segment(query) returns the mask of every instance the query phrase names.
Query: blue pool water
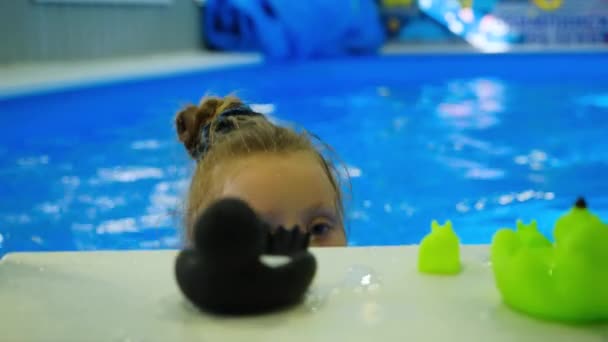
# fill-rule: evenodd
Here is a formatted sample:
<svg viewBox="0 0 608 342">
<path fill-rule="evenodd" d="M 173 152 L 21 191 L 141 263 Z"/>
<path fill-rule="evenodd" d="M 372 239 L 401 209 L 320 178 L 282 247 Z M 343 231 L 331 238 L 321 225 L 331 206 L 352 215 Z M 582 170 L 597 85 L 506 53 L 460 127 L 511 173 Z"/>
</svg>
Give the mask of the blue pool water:
<svg viewBox="0 0 608 342">
<path fill-rule="evenodd" d="M 464 243 L 488 243 L 495 229 L 514 225 L 515 219 L 537 219 L 543 232 L 550 233 L 552 222 L 581 194 L 587 197 L 593 209 L 605 217 L 608 213 L 608 55 L 597 54 L 581 55 L 401 56 L 322 61 L 291 65 L 255 65 L 91 86 L 0 100 L 0 254 L 15 251 L 173 248 L 179 246 L 180 213 L 192 164 L 174 136 L 172 121 L 175 111 L 188 102 L 197 102 L 203 93 L 224 94 L 234 91 L 280 121 L 293 122 L 317 134 L 336 150 L 352 177 L 352 198 L 347 202 L 349 237 L 351 245 L 386 245 L 416 243 L 424 235 L 432 219 L 451 219 Z"/>
</svg>

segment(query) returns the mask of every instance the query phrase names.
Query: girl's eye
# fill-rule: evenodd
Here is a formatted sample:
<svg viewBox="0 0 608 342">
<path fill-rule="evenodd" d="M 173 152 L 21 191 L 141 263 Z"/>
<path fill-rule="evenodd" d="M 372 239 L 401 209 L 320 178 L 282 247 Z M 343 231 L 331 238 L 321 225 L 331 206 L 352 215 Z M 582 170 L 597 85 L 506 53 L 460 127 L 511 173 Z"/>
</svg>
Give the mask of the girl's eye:
<svg viewBox="0 0 608 342">
<path fill-rule="evenodd" d="M 321 236 L 326 234 L 331 230 L 331 226 L 329 224 L 325 223 L 318 223 L 311 226 L 310 230 L 309 230 L 312 236 Z"/>
</svg>

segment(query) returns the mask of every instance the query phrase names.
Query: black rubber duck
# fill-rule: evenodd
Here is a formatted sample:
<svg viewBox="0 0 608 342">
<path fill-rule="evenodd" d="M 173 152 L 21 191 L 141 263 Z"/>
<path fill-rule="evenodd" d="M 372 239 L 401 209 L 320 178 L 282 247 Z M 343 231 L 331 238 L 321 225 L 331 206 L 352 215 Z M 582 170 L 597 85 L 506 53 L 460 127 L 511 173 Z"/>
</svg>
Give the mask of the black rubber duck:
<svg viewBox="0 0 608 342">
<path fill-rule="evenodd" d="M 299 303 L 312 281 L 316 272 L 316 259 L 307 251 L 310 235 L 301 232 L 298 228 L 287 230 L 281 227 L 273 229 L 258 217 L 254 211 L 243 201 L 236 199 L 223 199 L 211 205 L 197 220 L 194 233 L 194 247 L 180 252 L 176 260 L 175 273 L 178 285 L 186 298 L 201 310 L 219 314 L 254 314 L 277 310 Z M 277 267 L 268 266 L 259 259 L 264 254 L 289 256 L 290 262 Z"/>
</svg>

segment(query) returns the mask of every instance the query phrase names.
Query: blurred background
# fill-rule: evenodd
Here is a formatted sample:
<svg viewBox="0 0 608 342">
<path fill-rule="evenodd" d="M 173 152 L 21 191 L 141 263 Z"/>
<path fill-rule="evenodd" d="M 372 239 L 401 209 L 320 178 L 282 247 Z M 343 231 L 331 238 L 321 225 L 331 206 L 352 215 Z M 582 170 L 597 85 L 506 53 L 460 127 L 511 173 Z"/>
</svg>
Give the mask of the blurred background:
<svg viewBox="0 0 608 342">
<path fill-rule="evenodd" d="M 14 251 L 176 248 L 181 244 L 181 217 L 184 195 L 193 166 L 176 140 L 171 122 L 176 110 L 188 103 L 197 103 L 204 94 L 224 95 L 235 91 L 253 106 L 279 122 L 295 124 L 315 132 L 336 150 L 344 167 L 343 181 L 353 183 L 347 206 L 350 245 L 383 245 L 417 243 L 429 228 L 431 219 L 452 219 L 464 243 L 488 243 L 495 229 L 514 225 L 516 219 L 538 219 L 541 230 L 550 236 L 554 220 L 583 194 L 599 214 L 608 214 L 608 148 L 605 137 L 608 126 L 608 0 L 132 0 L 1 0 L 0 5 L 0 247 L 0 255 Z"/>
<path fill-rule="evenodd" d="M 608 43 L 607 2 L 602 0 L 347 0 L 300 2 L 253 0 L 218 1 L 190 0 L 5 0 L 0 3 L 0 38 L 3 43 L 0 52 L 1 65 L 33 62 L 72 61 L 211 49 L 229 51 L 259 51 L 282 57 L 308 55 L 294 51 L 324 47 L 326 52 L 316 50 L 316 54 L 330 54 L 328 46 L 317 41 L 316 32 L 331 38 L 341 34 L 341 45 L 349 44 L 350 50 L 370 51 L 381 45 L 385 48 L 451 45 L 465 47 L 472 45 L 483 50 L 484 36 L 487 43 L 506 43 L 512 48 L 530 48 L 543 49 L 568 46 L 604 46 Z M 292 51 L 280 51 L 281 34 L 297 38 L 300 48 L 291 47 Z"/>
</svg>

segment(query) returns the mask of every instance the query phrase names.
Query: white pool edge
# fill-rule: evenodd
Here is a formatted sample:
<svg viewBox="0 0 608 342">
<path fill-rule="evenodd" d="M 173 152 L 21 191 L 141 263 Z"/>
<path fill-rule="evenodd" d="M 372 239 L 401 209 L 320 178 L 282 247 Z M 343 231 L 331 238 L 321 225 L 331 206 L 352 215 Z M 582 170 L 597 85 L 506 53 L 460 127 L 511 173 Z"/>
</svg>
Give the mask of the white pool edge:
<svg viewBox="0 0 608 342">
<path fill-rule="evenodd" d="M 0 99 L 3 99 L 25 95 L 92 85 L 153 77 L 159 77 L 228 67 L 259 64 L 263 60 L 260 54 L 234 54 L 199 52 L 185 52 L 181 53 L 154 55 L 142 57 L 130 57 L 92 61 L 23 64 L 0 66 Z"/>
<path fill-rule="evenodd" d="M 491 268 L 488 263 L 489 245 L 465 245 L 461 249 L 462 272 L 455 276 L 437 276 L 420 274 L 417 269 L 418 245 L 403 246 L 348 248 L 311 248 L 320 265 L 305 301 L 291 309 L 274 314 L 228 319 L 202 313 L 192 309 L 179 291 L 173 273 L 177 250 L 74 253 L 14 253 L 0 263 L 0 271 L 6 281 L 0 281 L 0 316 L 3 340 L 36 342 L 48 339 L 66 341 L 219 341 L 274 341 L 299 342 L 344 340 L 349 342 L 390 341 L 502 341 L 535 342 L 539 340 L 557 342 L 604 342 L 608 336 L 608 325 L 577 326 L 535 319 L 512 310 L 503 304 L 495 285 Z"/>
<path fill-rule="evenodd" d="M 261 64 L 264 60 L 263 55 L 256 53 L 232 53 L 201 51 L 187 51 L 183 52 L 141 56 L 132 56 L 117 58 L 74 62 L 70 61 L 6 65 L 0 65 L 0 99 L 4 99 L 77 87 L 153 77 L 159 77 L 236 66 Z M 467 44 L 448 45 L 442 44 L 386 44 L 379 53 L 382 56 L 409 55 L 426 55 L 430 54 L 453 55 L 482 54 Z M 608 46 L 589 45 L 569 48 L 561 47 L 526 46 L 518 47 L 503 53 L 511 55 L 528 54 L 549 54 L 608 53 Z"/>
</svg>

